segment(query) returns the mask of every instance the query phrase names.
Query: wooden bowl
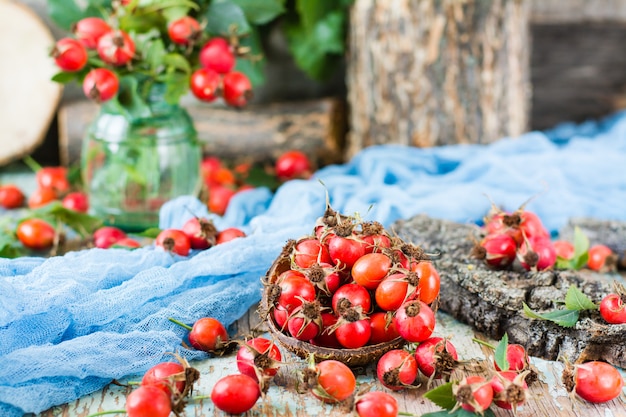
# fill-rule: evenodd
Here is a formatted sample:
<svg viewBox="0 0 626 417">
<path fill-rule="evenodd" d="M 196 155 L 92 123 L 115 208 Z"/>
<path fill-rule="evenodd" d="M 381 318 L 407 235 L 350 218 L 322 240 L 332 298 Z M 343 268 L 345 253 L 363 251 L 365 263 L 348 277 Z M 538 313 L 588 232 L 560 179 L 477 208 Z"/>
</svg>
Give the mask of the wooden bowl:
<svg viewBox="0 0 626 417">
<path fill-rule="evenodd" d="M 341 349 L 318 346 L 304 341 L 301 341 L 282 332 L 276 325 L 269 313 L 272 306 L 269 305 L 268 294 L 269 287 L 266 285 L 263 291 L 260 307 L 261 315 L 266 318 L 269 332 L 278 342 L 283 347 L 303 359 L 308 359 L 312 354 L 316 362 L 330 359 L 339 361 L 351 367 L 362 367 L 375 362 L 385 353 L 393 349 L 401 348 L 407 343 L 403 338 L 399 337 L 391 341 L 374 345 L 368 345 L 355 349 Z M 272 284 L 282 272 L 290 269 L 290 260 L 288 256 L 281 255 L 272 265 L 265 276 L 262 280 L 264 284 Z"/>
</svg>

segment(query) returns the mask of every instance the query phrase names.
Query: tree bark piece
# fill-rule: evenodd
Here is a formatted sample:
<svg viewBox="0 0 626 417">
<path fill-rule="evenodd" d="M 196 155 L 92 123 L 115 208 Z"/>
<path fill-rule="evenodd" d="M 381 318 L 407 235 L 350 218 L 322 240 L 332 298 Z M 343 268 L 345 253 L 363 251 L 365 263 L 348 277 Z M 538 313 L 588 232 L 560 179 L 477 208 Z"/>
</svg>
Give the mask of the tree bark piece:
<svg viewBox="0 0 626 417">
<path fill-rule="evenodd" d="M 563 356 L 571 361 L 603 360 L 619 367 L 626 367 L 626 325 L 608 325 L 602 320 L 597 311 L 582 312 L 580 319 L 573 328 L 562 327 L 548 321 L 530 319 L 523 314 L 523 302 L 536 312 L 543 312 L 563 308 L 555 302 L 564 299 L 570 285 L 575 285 L 596 303 L 612 289 L 611 281 L 606 275 L 583 271 L 546 271 L 535 273 L 515 269 L 500 271 L 490 269 L 470 255 L 478 230 L 477 226 L 461 224 L 433 219 L 426 216 L 417 216 L 406 221 L 399 221 L 393 228 L 401 238 L 419 245 L 429 252 L 440 251 L 443 257 L 434 263 L 441 277 L 440 309 L 447 312 L 460 321 L 468 324 L 497 341 L 507 332 L 510 343 L 521 343 L 531 355 L 554 361 Z"/>
<path fill-rule="evenodd" d="M 394 143 L 421 147 L 457 143 L 488 143 L 505 136 L 516 136 L 527 130 L 530 99 L 528 5 L 524 0 L 469 0 L 461 2 L 454 0 L 392 0 L 381 2 L 370 0 L 356 0 L 351 12 L 348 66 L 347 72 L 348 100 L 351 111 L 347 153 L 349 157 L 361 149 L 374 144 Z"/>
</svg>

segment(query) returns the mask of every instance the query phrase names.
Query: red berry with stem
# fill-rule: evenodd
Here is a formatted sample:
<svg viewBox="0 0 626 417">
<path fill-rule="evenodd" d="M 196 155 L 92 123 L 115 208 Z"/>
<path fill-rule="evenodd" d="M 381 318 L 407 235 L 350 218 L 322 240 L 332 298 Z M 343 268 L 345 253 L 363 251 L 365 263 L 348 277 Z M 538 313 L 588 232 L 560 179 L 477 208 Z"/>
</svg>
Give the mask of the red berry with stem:
<svg viewBox="0 0 626 417">
<path fill-rule="evenodd" d="M 192 73 L 190 80 L 190 88 L 193 95 L 200 100 L 207 102 L 211 102 L 218 98 L 222 91 L 222 78 L 217 72 L 211 69 L 201 68 Z"/>
<path fill-rule="evenodd" d="M 173 393 L 182 393 L 185 388 L 185 368 L 181 363 L 175 362 L 162 362 L 152 367 L 143 375 L 141 383 L 142 386 L 155 386 L 161 389 L 170 397 Z"/>
<path fill-rule="evenodd" d="M 392 341 L 400 336 L 392 320 L 391 312 L 385 312 L 379 311 L 371 314 L 370 317 L 370 326 L 371 330 L 370 339 L 368 343 L 372 345 Z"/>
<path fill-rule="evenodd" d="M 557 240 L 553 242 L 553 244 L 556 253 L 557 259 L 569 260 L 573 259 L 575 254 L 575 250 L 574 246 L 571 242 L 563 240 Z"/>
<path fill-rule="evenodd" d="M 183 45 L 187 45 L 195 43 L 201 34 L 201 29 L 200 25 L 196 19 L 190 16 L 184 16 L 171 22 L 168 26 L 168 34 L 173 43 Z"/>
<path fill-rule="evenodd" d="M 258 337 L 247 340 L 239 349 L 236 357 L 237 367 L 240 373 L 247 375 L 253 378 L 257 381 L 261 381 L 266 378 L 270 378 L 276 375 L 281 364 L 282 356 L 280 350 L 274 342 L 266 338 L 261 337 Z"/>
<path fill-rule="evenodd" d="M 448 377 L 458 364 L 458 355 L 455 346 L 448 340 L 441 337 L 430 337 L 418 345 L 415 351 L 415 356 L 419 370 L 427 377 L 431 379 L 438 379 L 444 377 Z"/>
<path fill-rule="evenodd" d="M 120 229 L 116 227 L 112 226 L 103 226 L 96 230 L 93 234 L 93 238 L 95 247 L 105 249 L 110 247 L 117 242 L 126 237 L 126 233 Z"/>
<path fill-rule="evenodd" d="M 311 177 L 312 165 L 308 156 L 304 152 L 296 150 L 289 150 L 280 155 L 275 162 L 275 175 L 282 181 L 292 180 L 297 178 L 306 179 Z"/>
<path fill-rule="evenodd" d="M 216 227 L 210 219 L 194 217 L 183 223 L 182 231 L 189 237 L 191 248 L 201 250 L 207 249 L 216 244 L 216 240 L 218 232 Z"/>
<path fill-rule="evenodd" d="M 0 185 L 0 207 L 7 209 L 13 209 L 21 207 L 24 203 L 25 199 L 25 195 L 23 193 L 20 188 L 12 184 L 7 184 L 3 185 Z"/>
<path fill-rule="evenodd" d="M 481 240 L 478 247 L 474 251 L 475 256 L 484 260 L 486 264 L 498 269 L 509 267 L 516 258 L 517 244 L 514 239 L 510 235 L 503 233 L 496 233 L 494 234 L 489 234 Z"/>
<path fill-rule="evenodd" d="M 134 239 L 126 237 L 121 239 L 117 241 L 113 244 L 113 247 L 127 249 L 133 249 L 141 247 L 141 243 Z"/>
<path fill-rule="evenodd" d="M 242 374 L 234 374 L 221 377 L 215 384 L 211 392 L 211 399 L 216 408 L 226 413 L 233 414 L 242 414 L 248 411 L 254 406 L 261 395 L 261 391 L 258 383 L 252 377 Z"/>
<path fill-rule="evenodd" d="M 246 237 L 246 233 L 238 228 L 234 227 L 230 227 L 222 230 L 218 232 L 216 239 L 216 243 L 217 245 L 225 243 L 238 238 Z"/>
<path fill-rule="evenodd" d="M 188 338 L 191 345 L 196 349 L 208 352 L 213 352 L 218 351 L 224 347 L 229 341 L 229 335 L 224 325 L 217 319 L 210 317 L 205 317 L 197 320 L 193 326 L 189 326 L 179 321 L 172 318 L 168 319 L 172 322 L 190 331 L 189 332 Z"/>
<path fill-rule="evenodd" d="M 67 168 L 59 166 L 52 166 L 48 167 L 42 167 L 36 171 L 36 180 L 39 187 L 44 188 L 51 188 L 58 192 L 63 193 L 67 192 L 70 188 L 70 184 L 68 178 L 68 172 Z"/>
<path fill-rule="evenodd" d="M 379 391 L 371 391 L 357 397 L 355 404 L 355 409 L 359 417 L 394 417 L 398 416 L 398 407 L 397 400 L 390 393 Z"/>
<path fill-rule="evenodd" d="M 527 270 L 540 271 L 553 267 L 556 262 L 556 251 L 550 239 L 546 237 L 536 236 L 535 237 L 525 238 L 518 251 L 518 257 L 522 266 Z"/>
<path fill-rule="evenodd" d="M 135 54 L 135 43 L 128 33 L 121 30 L 113 30 L 102 35 L 98 41 L 97 50 L 100 57 L 104 62 L 116 66 L 121 66 L 130 62 L 133 58 Z"/>
<path fill-rule="evenodd" d="M 231 45 L 225 38 L 219 37 L 214 37 L 205 43 L 199 53 L 198 57 L 201 67 L 212 70 L 220 74 L 226 74 L 233 70 L 236 62 L 235 54 Z"/>
<path fill-rule="evenodd" d="M 222 79 L 223 87 L 223 100 L 229 105 L 235 107 L 244 107 L 252 97 L 252 85 L 248 77 L 242 72 L 233 71 L 225 74 Z"/>
<path fill-rule="evenodd" d="M 105 34 L 112 30 L 108 23 L 101 18 L 97 17 L 87 17 L 78 21 L 73 28 L 73 32 L 77 39 L 88 49 L 96 49 L 99 39 Z"/>
<path fill-rule="evenodd" d="M 16 229 L 16 235 L 19 241 L 27 248 L 37 251 L 47 250 L 53 246 L 56 236 L 56 232 L 53 226 L 41 219 L 37 218 L 29 218 L 19 223 Z"/>
<path fill-rule="evenodd" d="M 28 198 L 27 203 L 28 207 L 32 209 L 44 206 L 57 199 L 58 195 L 54 189 L 50 187 L 40 187 L 33 191 Z"/>
<path fill-rule="evenodd" d="M 56 44 L 51 54 L 54 59 L 57 66 L 63 70 L 73 72 L 81 69 L 87 64 L 88 55 L 85 46 L 77 40 L 72 38 L 61 38 Z"/>
<path fill-rule="evenodd" d="M 66 208 L 78 212 L 82 213 L 86 213 L 89 209 L 89 205 L 88 196 L 83 192 L 77 191 L 67 194 L 62 200 L 62 205 Z"/>
<path fill-rule="evenodd" d="M 370 254 L 365 254 L 356 260 L 351 270 L 351 275 L 354 281 L 358 284 L 369 290 L 375 290 L 383 279 L 387 276 L 392 266 L 392 260 L 386 254 L 380 253 L 368 253 Z"/>
<path fill-rule="evenodd" d="M 400 335 L 406 340 L 414 343 L 423 341 L 429 338 L 432 334 L 436 325 L 434 312 L 428 305 L 421 301 L 416 300 L 406 302 L 397 310 L 393 320 L 396 327 Z"/>
<path fill-rule="evenodd" d="M 599 308 L 600 314 L 605 321 L 610 324 L 626 324 L 626 294 L 610 293 L 602 298 Z"/>
<path fill-rule="evenodd" d="M 453 386 L 453 393 L 457 401 L 457 405 L 468 411 L 481 414 L 490 407 L 493 399 L 493 389 L 489 381 L 487 381 L 484 377 L 477 375 L 472 375 L 464 378 L 457 384 Z"/>
<path fill-rule="evenodd" d="M 125 409 L 128 417 L 168 417 L 172 411 L 170 398 L 163 390 L 158 387 L 150 385 L 141 386 L 133 391 L 127 396 Z"/>
<path fill-rule="evenodd" d="M 418 375 L 418 366 L 414 356 L 406 350 L 402 349 L 392 349 L 381 356 L 377 363 L 376 371 L 378 379 L 382 385 L 391 390 L 398 391 L 408 387 L 412 387 Z"/>
<path fill-rule="evenodd" d="M 579 396 L 585 400 L 594 403 L 603 403 L 617 398 L 622 392 L 624 384 L 623 378 L 617 368 L 605 362 L 599 361 L 592 361 L 574 365 L 568 364 L 567 363 L 562 375 L 562 380 L 566 388 L 570 392 L 575 392 Z"/>
<path fill-rule="evenodd" d="M 611 271 L 615 269 L 616 260 L 615 256 L 613 252 L 608 246 L 601 244 L 597 244 L 590 247 L 588 251 L 588 256 L 587 267 L 592 270 L 600 272 Z"/>
<path fill-rule="evenodd" d="M 119 89 L 119 80 L 116 74 L 110 70 L 105 68 L 94 68 L 86 76 L 82 85 L 85 96 L 97 102 L 103 102 L 109 100 L 115 96 Z"/>
<path fill-rule="evenodd" d="M 305 389 L 309 389 L 315 397 L 327 403 L 335 403 L 343 401 L 347 399 L 354 394 L 356 387 L 356 379 L 353 372 L 348 366 L 341 362 L 336 360 L 323 360 L 317 364 L 310 364 L 303 372 L 303 385 Z"/>
<path fill-rule="evenodd" d="M 158 234 L 155 240 L 155 245 L 162 248 L 167 251 L 174 253 L 181 256 L 186 256 L 190 253 L 191 246 L 189 238 L 182 230 L 176 229 L 165 229 Z"/>
<path fill-rule="evenodd" d="M 513 410 L 522 405 L 526 402 L 528 395 L 528 387 L 525 378 L 528 372 L 524 372 L 520 373 L 511 371 L 501 371 L 496 373 L 490 381 L 494 397 L 494 404 L 502 409 Z"/>
<path fill-rule="evenodd" d="M 371 335 L 371 328 L 368 316 L 361 312 L 360 308 L 349 308 L 342 312 L 334 328 L 334 332 L 337 339 L 341 346 L 348 349 L 355 349 L 366 345 L 370 339 Z"/>
<path fill-rule="evenodd" d="M 319 264 L 323 263 L 330 264 L 331 260 L 327 247 L 314 238 L 304 238 L 297 241 L 294 250 L 294 255 L 293 259 L 296 265 L 302 268 L 308 268 L 315 264 Z"/>
<path fill-rule="evenodd" d="M 209 188 L 209 194 L 207 204 L 209 211 L 216 214 L 221 216 L 225 214 L 231 199 L 235 195 L 236 191 L 228 186 L 215 185 Z"/>
<path fill-rule="evenodd" d="M 523 345 L 517 344 L 507 344 L 506 349 L 506 360 L 508 364 L 508 369 L 504 370 L 511 371 L 520 372 L 525 370 L 529 368 L 530 364 L 529 358 L 526 350 Z M 494 366 L 496 370 L 500 371 L 502 370 L 495 360 L 494 361 Z"/>
</svg>

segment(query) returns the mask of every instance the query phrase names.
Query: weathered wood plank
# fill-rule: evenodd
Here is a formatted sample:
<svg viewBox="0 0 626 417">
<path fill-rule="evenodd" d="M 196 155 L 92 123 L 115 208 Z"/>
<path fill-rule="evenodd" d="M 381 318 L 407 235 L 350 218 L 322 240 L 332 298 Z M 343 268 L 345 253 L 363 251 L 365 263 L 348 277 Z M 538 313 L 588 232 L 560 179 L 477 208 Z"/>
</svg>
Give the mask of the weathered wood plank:
<svg viewBox="0 0 626 417">
<path fill-rule="evenodd" d="M 531 20 L 532 23 L 574 23 L 589 22 L 626 21 L 626 2 L 620 0 L 530 0 Z"/>
<path fill-rule="evenodd" d="M 626 406 L 617 399 L 602 405 L 570 400 L 560 382 L 561 364 L 532 357 L 532 363 L 539 373 L 539 382 L 531 386 L 530 391 L 532 396 L 527 405 L 517 410 L 520 417 L 543 416 L 576 417 L 626 416 Z M 348 415 L 344 407 L 324 404 L 310 395 L 297 393 L 297 370 L 305 366 L 304 361 L 283 351 L 285 364 L 274 379 L 265 398 L 259 401 L 247 415 L 252 416 L 285 417 L 305 417 L 313 415 L 323 417 L 338 417 Z M 450 337 L 457 348 L 460 359 L 472 362 L 462 368 L 462 372 L 488 375 L 492 353 L 489 349 L 472 341 L 476 337 L 495 344 L 493 340 L 457 321 L 452 316 L 440 311 L 437 315 L 435 334 Z M 102 390 L 65 405 L 53 408 L 39 415 L 39 417 L 83 417 L 96 412 L 123 408 L 129 389 L 110 384 Z M 371 384 L 372 389 L 388 391 L 397 399 L 401 411 L 417 416 L 440 409 L 422 396 L 427 390 L 426 384 L 409 391 L 392 392 L 387 390 L 376 381 L 374 367 L 369 367 L 358 373 L 357 380 L 360 384 Z M 237 372 L 234 356 L 227 356 L 210 359 L 191 364 L 202 372 L 194 395 L 209 395 L 214 384 L 220 377 Z M 210 400 L 206 399 L 188 405 L 185 410 L 185 416 L 226 416 L 226 414 L 216 410 Z M 238 323 L 236 329 L 241 334 L 246 334 L 260 322 L 254 306 Z M 510 411 L 494 409 L 496 417 L 511 417 Z M 455 377 L 460 378 L 462 374 L 456 370 Z M 126 381 L 138 378 L 129 377 Z M 435 382 L 434 387 L 442 382 Z"/>
</svg>

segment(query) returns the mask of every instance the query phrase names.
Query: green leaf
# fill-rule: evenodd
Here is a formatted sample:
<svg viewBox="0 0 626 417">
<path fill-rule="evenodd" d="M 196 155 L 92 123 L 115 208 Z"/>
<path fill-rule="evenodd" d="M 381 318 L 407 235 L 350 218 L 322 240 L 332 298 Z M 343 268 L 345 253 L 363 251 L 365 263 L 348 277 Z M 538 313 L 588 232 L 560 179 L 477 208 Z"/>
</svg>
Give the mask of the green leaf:
<svg viewBox="0 0 626 417">
<path fill-rule="evenodd" d="M 582 269 L 586 265 L 588 258 L 588 250 L 590 246 L 589 240 L 587 237 L 577 225 L 574 231 L 574 256 L 571 263 L 572 268 L 576 270 Z"/>
<path fill-rule="evenodd" d="M 168 69 L 168 71 L 174 70 L 181 71 L 187 73 L 191 73 L 191 67 L 188 60 L 182 55 L 177 53 L 168 53 L 163 58 L 163 63 Z"/>
<path fill-rule="evenodd" d="M 126 114 L 126 116 L 132 119 L 150 117 L 152 113 L 150 108 L 140 94 L 139 87 L 139 83 L 136 77 L 132 75 L 120 77 L 119 86 L 119 91 L 117 96 L 117 100 L 124 110 Z"/>
<path fill-rule="evenodd" d="M 74 23 L 83 18 L 85 14 L 82 9 L 78 6 L 74 0 L 48 0 L 47 5 L 49 17 L 60 27 L 65 30 L 70 31 Z"/>
<path fill-rule="evenodd" d="M 591 301 L 585 294 L 574 285 L 571 285 L 568 289 L 565 299 L 565 305 L 566 309 L 573 310 L 595 310 L 599 307 Z"/>
<path fill-rule="evenodd" d="M 543 313 L 537 313 L 533 311 L 524 303 L 523 304 L 524 313 L 525 313 L 527 317 L 534 319 L 538 319 L 551 321 L 562 327 L 573 327 L 578 320 L 579 316 L 579 311 L 566 309 L 560 310 L 554 310 L 549 312 Z"/>
<path fill-rule="evenodd" d="M 30 216 L 26 217 L 39 217 L 51 219 L 53 224 L 59 223 L 60 222 L 78 233 L 83 237 L 86 237 L 92 234 L 96 229 L 102 225 L 102 220 L 87 214 L 81 213 L 65 208 L 60 201 L 55 201 L 40 208 L 33 210 Z"/>
<path fill-rule="evenodd" d="M 135 235 L 148 238 L 156 238 L 158 235 L 162 230 L 158 228 L 149 228 Z"/>
<path fill-rule="evenodd" d="M 164 98 L 167 103 L 174 104 L 178 103 L 181 97 L 186 94 L 189 88 L 189 84 L 190 74 L 185 74 L 178 72 L 171 72 L 165 75 L 166 90 Z"/>
<path fill-rule="evenodd" d="M 149 67 L 155 72 L 164 64 L 166 53 L 165 47 L 163 41 L 160 39 L 155 39 L 154 41 L 150 42 L 147 48 L 146 56 L 148 63 Z"/>
<path fill-rule="evenodd" d="M 66 72 L 62 71 L 55 74 L 51 79 L 52 81 L 63 84 L 67 84 L 68 83 L 79 79 L 78 73 L 76 72 Z"/>
<path fill-rule="evenodd" d="M 248 21 L 254 24 L 261 25 L 269 22 L 285 12 L 285 8 L 284 6 L 285 0 L 266 0 L 262 1 L 256 0 L 231 0 L 242 9 Z"/>
<path fill-rule="evenodd" d="M 23 248 L 18 242 L 15 236 L 11 233 L 2 233 L 0 236 L 0 258 L 16 258 L 20 256 L 24 255 L 25 252 Z"/>
<path fill-rule="evenodd" d="M 235 30 L 238 35 L 244 35 L 249 33 L 251 29 L 243 11 L 238 5 L 228 0 L 212 2 L 206 11 L 205 16 L 207 23 L 205 30 L 209 35 L 214 35 L 227 36 L 232 33 L 231 28 Z"/>
<path fill-rule="evenodd" d="M 499 368 L 503 371 L 507 371 L 510 367 L 509 363 L 507 359 L 508 337 L 508 333 L 505 333 L 500 341 L 496 347 L 494 354 L 495 356 L 495 361 Z"/>
<path fill-rule="evenodd" d="M 256 28 L 252 28 L 249 35 L 241 39 L 240 44 L 245 47 L 250 47 L 250 53 L 248 57 L 237 59 L 235 69 L 246 74 L 250 80 L 253 87 L 255 87 L 265 84 L 265 65 L 266 61 L 263 55 L 261 42 L 259 33 Z"/>
<path fill-rule="evenodd" d="M 450 382 L 448 382 L 430 390 L 426 392 L 423 396 L 438 406 L 447 410 L 451 410 L 456 404 L 456 400 L 452 391 L 453 384 Z"/>
<path fill-rule="evenodd" d="M 253 166 L 249 171 L 245 182 L 255 187 L 266 187 L 273 191 L 274 191 L 280 186 L 280 182 L 275 175 L 270 174 L 266 170 L 259 166 Z"/>
<path fill-rule="evenodd" d="M 345 47 L 344 42 L 345 16 L 339 12 L 334 12 L 319 21 L 311 31 L 307 31 L 303 26 L 292 25 L 286 28 L 286 34 L 290 49 L 297 64 L 303 70 L 312 78 L 321 80 L 329 76 L 334 71 L 337 60 L 337 55 L 343 53 Z"/>
<path fill-rule="evenodd" d="M 307 31 L 312 31 L 316 24 L 336 8 L 336 0 L 319 0 L 315 1 L 305 0 L 296 0 L 296 8 L 304 30 Z"/>
</svg>

